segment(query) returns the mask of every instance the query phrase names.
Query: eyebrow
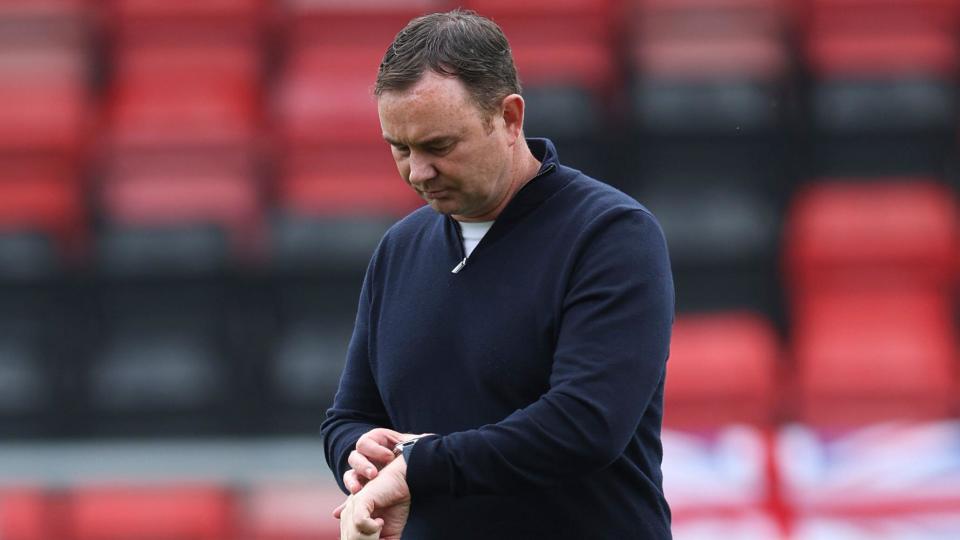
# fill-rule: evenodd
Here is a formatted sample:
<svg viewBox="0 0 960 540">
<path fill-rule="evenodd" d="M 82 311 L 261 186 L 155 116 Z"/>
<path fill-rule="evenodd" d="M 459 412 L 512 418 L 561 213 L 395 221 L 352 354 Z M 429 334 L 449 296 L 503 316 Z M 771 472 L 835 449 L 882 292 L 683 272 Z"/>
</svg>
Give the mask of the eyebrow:
<svg viewBox="0 0 960 540">
<path fill-rule="evenodd" d="M 443 135 L 415 143 L 408 146 L 418 146 L 422 147 L 437 146 L 442 146 L 455 140 L 455 137 L 447 135 Z M 385 141 L 394 146 L 407 146 L 409 145 L 393 139 L 387 136 L 383 136 Z"/>
</svg>

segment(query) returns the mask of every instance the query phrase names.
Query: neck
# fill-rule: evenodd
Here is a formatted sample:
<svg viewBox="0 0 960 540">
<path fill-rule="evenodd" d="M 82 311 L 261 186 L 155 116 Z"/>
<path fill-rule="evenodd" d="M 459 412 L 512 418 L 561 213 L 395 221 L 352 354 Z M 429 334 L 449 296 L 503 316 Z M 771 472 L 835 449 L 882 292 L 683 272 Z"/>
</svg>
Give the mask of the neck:
<svg viewBox="0 0 960 540">
<path fill-rule="evenodd" d="M 521 137 L 520 142 L 516 145 L 510 170 L 510 181 L 499 202 L 490 211 L 478 216 L 471 216 L 453 215 L 452 217 L 458 221 L 465 222 L 479 222 L 495 220 L 517 193 L 531 180 L 536 176 L 539 171 L 541 163 L 531 152 L 525 140 Z"/>
</svg>

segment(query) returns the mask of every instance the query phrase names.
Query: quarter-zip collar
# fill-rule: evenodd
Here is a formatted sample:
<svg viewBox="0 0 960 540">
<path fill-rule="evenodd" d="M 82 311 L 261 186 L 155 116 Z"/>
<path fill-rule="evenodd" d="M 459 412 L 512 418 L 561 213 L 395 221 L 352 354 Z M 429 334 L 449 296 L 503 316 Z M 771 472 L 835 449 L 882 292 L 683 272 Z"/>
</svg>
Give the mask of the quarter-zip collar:
<svg viewBox="0 0 960 540">
<path fill-rule="evenodd" d="M 459 273 L 467 265 L 470 258 L 476 256 L 477 251 L 494 242 L 505 234 L 528 213 L 572 180 L 573 174 L 560 174 L 560 165 L 555 145 L 547 138 L 527 138 L 527 143 L 532 153 L 542 163 L 538 173 L 521 188 L 507 204 L 492 226 L 468 258 L 465 252 L 461 230 L 455 219 L 450 216 L 445 216 L 446 220 L 445 226 L 453 229 L 453 236 L 459 245 L 458 250 L 461 256 L 459 263 L 450 272 Z"/>
</svg>

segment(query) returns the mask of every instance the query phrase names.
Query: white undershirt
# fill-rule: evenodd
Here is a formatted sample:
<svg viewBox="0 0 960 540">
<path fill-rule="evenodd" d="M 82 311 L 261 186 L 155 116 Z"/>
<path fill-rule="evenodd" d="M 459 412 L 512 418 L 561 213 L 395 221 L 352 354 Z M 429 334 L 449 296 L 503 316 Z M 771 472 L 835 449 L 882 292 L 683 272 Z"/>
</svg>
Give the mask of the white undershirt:
<svg viewBox="0 0 960 540">
<path fill-rule="evenodd" d="M 490 229 L 494 221 L 476 222 L 462 222 L 458 221 L 462 234 L 466 256 L 469 257 L 472 252 L 476 247 L 484 236 Z"/>
</svg>

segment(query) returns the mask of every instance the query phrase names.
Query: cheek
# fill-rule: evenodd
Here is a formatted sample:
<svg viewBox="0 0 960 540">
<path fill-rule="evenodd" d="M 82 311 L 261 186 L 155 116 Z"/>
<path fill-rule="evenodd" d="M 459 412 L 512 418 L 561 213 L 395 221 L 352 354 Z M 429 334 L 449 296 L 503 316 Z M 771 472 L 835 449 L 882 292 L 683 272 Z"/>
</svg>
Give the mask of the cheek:
<svg viewBox="0 0 960 540">
<path fill-rule="evenodd" d="M 395 159 L 395 163 L 398 171 L 400 175 L 405 182 L 409 183 L 409 176 L 410 170 L 409 166 L 405 160 L 399 160 Z"/>
</svg>

